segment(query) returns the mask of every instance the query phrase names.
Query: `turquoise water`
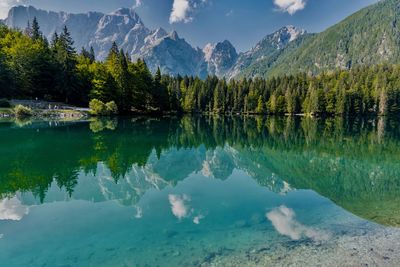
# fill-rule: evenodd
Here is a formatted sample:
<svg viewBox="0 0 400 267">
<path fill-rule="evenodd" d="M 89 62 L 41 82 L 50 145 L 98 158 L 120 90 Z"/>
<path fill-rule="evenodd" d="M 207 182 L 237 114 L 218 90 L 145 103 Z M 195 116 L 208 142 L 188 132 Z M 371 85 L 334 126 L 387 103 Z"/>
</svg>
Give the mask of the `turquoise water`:
<svg viewBox="0 0 400 267">
<path fill-rule="evenodd" d="M 282 265 L 311 266 L 321 265 L 328 266 L 347 265 L 398 266 L 400 242 L 400 148 L 397 121 L 388 119 L 352 120 L 331 119 L 323 120 L 283 118 L 243 118 L 183 117 L 185 118 L 97 120 L 77 122 L 59 122 L 37 121 L 0 123 L 0 266 L 261 266 Z"/>
</svg>

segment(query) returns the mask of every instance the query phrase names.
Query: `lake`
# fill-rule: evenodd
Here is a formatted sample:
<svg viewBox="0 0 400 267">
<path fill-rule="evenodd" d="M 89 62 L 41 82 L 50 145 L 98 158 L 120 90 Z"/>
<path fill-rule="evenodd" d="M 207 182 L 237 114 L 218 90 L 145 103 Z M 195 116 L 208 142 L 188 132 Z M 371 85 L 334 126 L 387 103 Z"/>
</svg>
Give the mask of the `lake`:
<svg viewBox="0 0 400 267">
<path fill-rule="evenodd" d="M 400 124 L 398 120 L 387 118 L 322 119 L 282 117 L 187 117 L 178 118 L 170 117 L 164 118 L 94 119 L 76 122 L 48 121 L 2 121 L 0 125 L 0 266 L 233 266 L 400 266 Z"/>
</svg>

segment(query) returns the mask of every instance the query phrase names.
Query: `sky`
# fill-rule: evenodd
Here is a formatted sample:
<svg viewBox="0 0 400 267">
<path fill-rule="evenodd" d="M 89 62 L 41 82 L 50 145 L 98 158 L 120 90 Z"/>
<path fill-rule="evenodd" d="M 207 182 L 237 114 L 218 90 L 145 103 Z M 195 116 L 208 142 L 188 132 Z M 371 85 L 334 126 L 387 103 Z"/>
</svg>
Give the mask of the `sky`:
<svg viewBox="0 0 400 267">
<path fill-rule="evenodd" d="M 148 28 L 162 27 L 169 31 L 176 30 L 178 34 L 194 46 L 203 47 L 208 43 L 213 43 L 225 40 L 231 41 L 238 51 L 247 51 L 265 36 L 286 25 L 293 25 L 304 29 L 310 32 L 319 32 L 331 26 L 360 9 L 378 1 L 379 0 L 0 0 L 0 18 L 6 17 L 9 7 L 16 5 L 32 5 L 40 9 L 78 13 L 83 13 L 89 11 L 98 11 L 109 13 L 120 7 L 134 7 Z"/>
</svg>

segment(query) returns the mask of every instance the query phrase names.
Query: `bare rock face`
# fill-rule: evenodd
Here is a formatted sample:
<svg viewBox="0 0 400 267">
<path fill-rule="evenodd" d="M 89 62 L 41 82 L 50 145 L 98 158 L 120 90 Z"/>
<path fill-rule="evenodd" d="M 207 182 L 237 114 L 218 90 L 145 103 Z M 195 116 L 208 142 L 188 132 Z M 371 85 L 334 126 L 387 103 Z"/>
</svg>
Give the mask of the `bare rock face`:
<svg viewBox="0 0 400 267">
<path fill-rule="evenodd" d="M 219 43 L 213 44 L 207 44 L 203 50 L 205 62 L 207 63 L 207 69 L 208 73 L 221 77 L 225 76 L 226 73 L 233 67 L 237 60 L 238 56 L 237 52 L 233 45 L 229 41 L 225 40 L 225 41 Z"/>
<path fill-rule="evenodd" d="M 296 40 L 301 36 L 302 36 L 308 33 L 305 30 L 297 28 L 293 26 L 286 26 L 273 33 L 266 36 L 265 38 L 255 45 L 255 47 L 248 51 L 239 55 L 237 61 L 234 66 L 224 75 L 229 78 L 234 78 L 240 74 L 246 69 L 256 63 L 259 62 L 281 50 L 285 49 L 290 43 Z"/>
<path fill-rule="evenodd" d="M 141 57 L 145 59 L 151 71 L 155 72 L 159 66 L 163 74 L 164 73 L 174 75 L 192 75 L 199 76 L 203 78 L 207 76 L 206 68 L 204 64 L 202 51 L 193 47 L 183 39 L 179 37 L 177 33 L 174 31 L 164 36 L 162 34 L 164 30 L 160 29 L 148 37 L 145 45 L 138 54 L 133 55 L 133 59 Z"/>
</svg>

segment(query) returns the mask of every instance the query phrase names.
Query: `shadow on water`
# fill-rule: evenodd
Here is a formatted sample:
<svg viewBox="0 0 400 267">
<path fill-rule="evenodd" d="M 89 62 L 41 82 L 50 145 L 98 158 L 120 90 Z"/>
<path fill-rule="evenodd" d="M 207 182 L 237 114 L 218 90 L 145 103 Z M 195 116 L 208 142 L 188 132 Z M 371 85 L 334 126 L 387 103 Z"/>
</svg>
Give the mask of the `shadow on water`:
<svg viewBox="0 0 400 267">
<path fill-rule="evenodd" d="M 355 118 L 351 119 L 335 118 L 318 119 L 291 117 L 219 117 L 215 116 L 195 117 L 186 116 L 181 118 L 172 117 L 155 119 L 143 118 L 119 119 L 93 119 L 89 121 L 75 123 L 39 122 L 0 122 L 0 197 L 12 197 L 18 192 L 31 192 L 38 201 L 44 202 L 49 189 L 54 183 L 73 197 L 81 174 L 94 175 L 105 167 L 117 186 L 129 177 L 138 177 L 138 169 L 151 168 L 152 174 L 158 177 L 157 186 L 175 185 L 193 173 L 208 171 L 213 177 L 223 180 L 229 177 L 235 169 L 243 170 L 259 183 L 273 191 L 282 192 L 288 189 L 311 189 L 352 213 L 365 219 L 389 226 L 400 226 L 400 129 L 398 120 L 390 118 Z M 143 190 L 131 189 L 130 195 L 139 194 L 126 204 L 138 201 L 148 185 L 143 185 Z M 213 159 L 204 166 L 208 154 Z"/>
</svg>

